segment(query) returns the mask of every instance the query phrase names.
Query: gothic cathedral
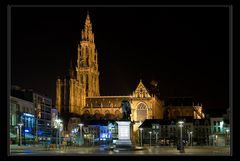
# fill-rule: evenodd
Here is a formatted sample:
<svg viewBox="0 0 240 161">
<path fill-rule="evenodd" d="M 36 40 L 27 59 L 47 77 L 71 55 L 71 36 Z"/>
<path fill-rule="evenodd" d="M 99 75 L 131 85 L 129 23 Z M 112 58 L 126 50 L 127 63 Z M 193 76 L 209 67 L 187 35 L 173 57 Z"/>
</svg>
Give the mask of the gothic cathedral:
<svg viewBox="0 0 240 161">
<path fill-rule="evenodd" d="M 84 28 L 81 33 L 81 42 L 78 44 L 77 61 L 75 68 L 71 62 L 70 66 L 69 75 L 62 80 L 59 77 L 56 82 L 56 106 L 61 116 L 66 118 L 66 126 L 72 119 L 77 118 L 81 121 L 90 119 L 95 120 L 120 120 L 122 117 L 122 111 L 121 104 L 122 100 L 127 100 L 131 106 L 131 112 L 130 117 L 132 122 L 134 122 L 133 127 L 133 135 L 137 137 L 138 131 L 138 127 L 147 119 L 161 119 L 165 118 L 164 113 L 168 110 L 168 118 L 177 118 L 177 116 L 190 116 L 196 119 L 203 118 L 202 107 L 200 106 L 178 106 L 174 107 L 165 105 L 163 100 L 160 100 L 157 96 L 153 94 L 146 88 L 141 80 L 132 95 L 124 96 L 100 96 L 99 89 L 98 53 L 96 49 L 92 27 L 89 14 L 87 14 Z"/>
<path fill-rule="evenodd" d="M 121 118 L 122 114 L 121 105 L 121 100 L 126 99 L 131 103 L 131 120 L 135 122 L 141 122 L 147 119 L 163 119 L 163 102 L 153 95 L 151 95 L 141 80 L 132 95 L 128 96 L 100 96 L 99 89 L 99 82 L 98 59 L 98 55 L 95 44 L 94 39 L 94 34 L 92 30 L 92 26 L 89 14 L 87 15 L 84 28 L 81 33 L 81 40 L 78 46 L 78 54 L 77 63 L 75 69 L 71 64 L 69 77 L 62 80 L 59 77 L 56 82 L 56 106 L 60 114 L 65 113 L 70 113 L 80 115 L 86 118 L 90 117 L 94 117 L 96 119 L 110 119 L 117 120 Z"/>
</svg>

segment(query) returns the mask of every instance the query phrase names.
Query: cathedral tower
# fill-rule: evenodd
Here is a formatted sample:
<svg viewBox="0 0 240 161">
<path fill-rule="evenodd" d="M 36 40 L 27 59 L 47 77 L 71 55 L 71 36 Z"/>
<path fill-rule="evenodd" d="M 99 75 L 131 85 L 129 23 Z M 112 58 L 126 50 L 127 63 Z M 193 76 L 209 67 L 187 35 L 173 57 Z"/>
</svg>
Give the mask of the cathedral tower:
<svg viewBox="0 0 240 161">
<path fill-rule="evenodd" d="M 72 113 L 82 115 L 82 109 L 85 107 L 86 97 L 91 96 L 99 96 L 99 80 L 98 61 L 97 57 L 98 57 L 97 51 L 95 47 L 94 39 L 94 35 L 92 31 L 92 26 L 89 14 L 87 15 L 85 23 L 84 28 L 81 33 L 81 40 L 78 46 L 77 53 L 78 55 L 76 67 L 74 67 L 72 60 L 70 63 L 69 75 L 62 80 L 59 77 L 56 82 L 56 105 L 60 113 Z"/>
<path fill-rule="evenodd" d="M 92 31 L 92 25 L 91 23 L 89 14 L 87 14 L 87 18 L 86 19 L 84 28 L 81 33 L 81 38 L 82 38 L 78 46 L 78 57 L 76 70 L 77 72 L 77 79 L 80 83 L 84 85 L 84 86 L 86 97 L 91 96 L 99 96 L 99 79 L 98 62 L 98 58 L 97 60 L 98 55 L 97 51 L 95 47 L 94 38 L 94 34 Z"/>
</svg>

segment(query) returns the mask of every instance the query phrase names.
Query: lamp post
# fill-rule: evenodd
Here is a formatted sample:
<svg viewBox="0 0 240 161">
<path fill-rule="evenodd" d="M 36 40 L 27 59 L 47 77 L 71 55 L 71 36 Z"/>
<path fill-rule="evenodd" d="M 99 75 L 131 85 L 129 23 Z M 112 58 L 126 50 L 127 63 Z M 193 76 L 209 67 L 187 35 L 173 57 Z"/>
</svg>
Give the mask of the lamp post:
<svg viewBox="0 0 240 161">
<path fill-rule="evenodd" d="M 93 135 L 93 147 L 94 145 L 94 141 L 95 137 L 94 136 L 94 132 Z"/>
<path fill-rule="evenodd" d="M 226 145 L 228 145 L 229 141 L 229 129 L 226 129 L 226 135 L 227 133 L 226 140 Z"/>
<path fill-rule="evenodd" d="M 151 137 L 152 131 L 149 131 L 150 137 L 150 144 L 149 144 L 151 148 Z"/>
<path fill-rule="evenodd" d="M 38 142 L 38 118 L 41 118 L 41 112 L 40 114 L 41 109 L 41 105 L 39 104 L 38 104 L 36 109 L 35 107 L 36 119 L 36 132 L 35 136 L 36 134 L 35 141 L 37 145 Z"/>
<path fill-rule="evenodd" d="M 190 131 L 190 139 L 191 147 L 193 145 L 192 138 L 192 131 Z"/>
<path fill-rule="evenodd" d="M 55 122 L 56 123 L 55 128 L 59 129 L 58 130 L 58 136 L 56 133 L 56 143 L 58 147 L 60 146 L 61 142 L 61 138 L 60 129 L 62 125 L 62 120 L 60 119 L 56 119 Z"/>
<path fill-rule="evenodd" d="M 19 146 L 23 145 L 22 144 L 22 129 L 23 123 L 21 122 L 18 124 L 20 128 L 19 129 L 19 135 L 20 133 L 19 142 Z"/>
<path fill-rule="evenodd" d="M 80 134 L 79 139 L 79 147 L 81 145 L 82 141 L 82 126 L 85 125 L 81 123 L 79 124 L 78 124 L 80 128 L 80 131 L 79 136 Z"/>
<path fill-rule="evenodd" d="M 61 135 L 62 127 L 63 127 L 62 120 L 59 125 L 59 144 L 61 147 Z"/>
<path fill-rule="evenodd" d="M 156 132 L 156 146 L 157 144 L 158 136 L 158 132 Z"/>
<path fill-rule="evenodd" d="M 216 137 L 216 147 L 217 145 L 218 141 L 217 143 L 218 135 L 214 136 Z"/>
<path fill-rule="evenodd" d="M 188 137 L 188 147 L 190 144 L 190 133 L 191 132 L 187 131 Z"/>
<path fill-rule="evenodd" d="M 110 127 L 109 130 L 109 147 L 111 145 L 112 139 L 112 127 Z"/>
<path fill-rule="evenodd" d="M 184 152 L 183 145 L 182 133 L 182 129 L 184 122 L 182 121 L 177 122 L 179 123 L 180 131 L 180 153 L 183 153 Z"/>
<path fill-rule="evenodd" d="M 140 141 L 141 144 L 140 144 L 142 148 L 142 135 L 143 128 L 139 128 L 141 136 L 141 143 Z"/>
</svg>

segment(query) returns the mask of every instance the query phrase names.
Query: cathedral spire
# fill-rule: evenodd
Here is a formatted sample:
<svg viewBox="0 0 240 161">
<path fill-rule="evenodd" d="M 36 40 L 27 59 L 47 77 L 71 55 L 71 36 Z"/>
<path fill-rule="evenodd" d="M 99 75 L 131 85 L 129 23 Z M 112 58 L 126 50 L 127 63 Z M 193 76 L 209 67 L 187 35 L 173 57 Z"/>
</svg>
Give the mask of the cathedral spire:
<svg viewBox="0 0 240 161">
<path fill-rule="evenodd" d="M 77 72 L 76 76 L 80 83 L 84 85 L 85 95 L 86 96 L 99 96 L 99 81 L 98 60 L 98 53 L 97 53 L 94 41 L 94 34 L 92 30 L 92 24 L 90 20 L 90 16 L 88 11 L 86 17 L 85 23 L 84 27 L 81 32 L 82 38 L 79 44 L 78 49 L 78 59 L 76 71 L 78 71 Z"/>
<path fill-rule="evenodd" d="M 86 20 L 89 20 L 90 22 L 89 10 L 87 10 L 87 16 Z"/>
<path fill-rule="evenodd" d="M 90 18 L 89 11 L 87 11 L 86 21 L 85 22 L 85 26 L 91 24 Z"/>
<path fill-rule="evenodd" d="M 94 42 L 94 34 L 92 32 L 92 24 L 91 24 L 89 12 L 87 12 L 87 14 L 85 22 L 84 29 L 82 31 L 82 39 L 83 41 L 87 41 Z"/>
</svg>

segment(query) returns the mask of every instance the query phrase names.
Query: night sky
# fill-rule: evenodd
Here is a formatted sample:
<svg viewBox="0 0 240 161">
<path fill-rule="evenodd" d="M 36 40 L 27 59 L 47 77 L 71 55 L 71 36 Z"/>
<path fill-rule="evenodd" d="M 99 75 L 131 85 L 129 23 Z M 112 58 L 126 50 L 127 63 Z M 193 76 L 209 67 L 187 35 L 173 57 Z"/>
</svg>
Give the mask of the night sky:
<svg viewBox="0 0 240 161">
<path fill-rule="evenodd" d="M 162 98 L 176 96 L 193 96 L 202 103 L 204 108 L 211 109 L 225 109 L 229 107 L 229 44 L 229 27 L 228 8 L 178 7 L 150 7 L 133 8 L 111 7 L 105 8 L 101 7 L 95 8 L 63 8 L 65 7 L 57 8 L 22 8 L 12 8 L 11 17 L 11 84 L 16 85 L 45 94 L 53 98 L 55 104 L 55 83 L 58 76 L 63 78 L 68 72 L 71 57 L 76 63 L 77 53 L 77 45 L 81 38 L 80 33 L 83 28 L 88 10 L 93 27 L 93 31 L 95 35 L 95 43 L 99 54 L 100 88 L 101 95 L 130 95 L 135 89 L 141 77 L 145 85 L 154 79 L 158 81 Z"/>
</svg>

